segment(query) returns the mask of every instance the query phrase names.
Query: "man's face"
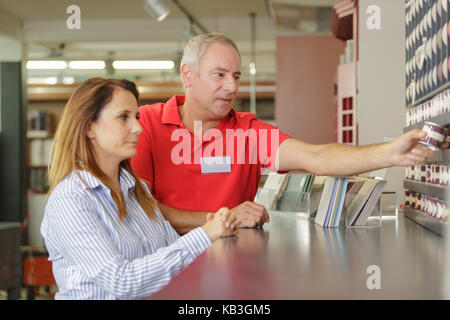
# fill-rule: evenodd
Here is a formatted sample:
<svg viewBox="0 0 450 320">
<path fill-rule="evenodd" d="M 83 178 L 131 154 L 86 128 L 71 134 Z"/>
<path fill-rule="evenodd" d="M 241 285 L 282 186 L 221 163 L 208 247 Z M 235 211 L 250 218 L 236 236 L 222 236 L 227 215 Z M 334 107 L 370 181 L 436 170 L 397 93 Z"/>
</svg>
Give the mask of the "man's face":
<svg viewBox="0 0 450 320">
<path fill-rule="evenodd" d="M 239 84 L 241 73 L 241 60 L 237 50 L 230 45 L 216 42 L 211 44 L 202 57 L 199 62 L 196 70 L 194 70 L 192 78 L 192 85 L 190 89 L 191 98 L 200 109 L 201 114 L 204 115 L 204 119 L 213 120 L 221 120 L 227 115 L 233 106 L 238 92 Z"/>
</svg>

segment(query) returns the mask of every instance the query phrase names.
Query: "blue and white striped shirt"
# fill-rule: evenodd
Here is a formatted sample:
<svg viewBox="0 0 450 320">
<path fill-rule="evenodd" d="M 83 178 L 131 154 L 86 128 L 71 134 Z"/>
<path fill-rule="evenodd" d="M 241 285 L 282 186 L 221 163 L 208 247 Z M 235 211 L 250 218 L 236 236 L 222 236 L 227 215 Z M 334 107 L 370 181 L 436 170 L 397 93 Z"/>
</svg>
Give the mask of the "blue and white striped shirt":
<svg viewBox="0 0 450 320">
<path fill-rule="evenodd" d="M 139 204 L 133 192 L 136 181 L 125 169 L 121 169 L 119 180 L 128 215 L 120 222 L 117 207 L 111 196 L 110 191 L 102 182 L 87 171 L 79 170 L 80 175 L 86 184 L 81 181 L 74 171 L 56 186 L 47 201 L 43 220 L 41 226 L 41 232 L 53 266 L 53 272 L 59 291 L 55 296 L 56 299 L 140 299 L 155 293 L 168 283 L 172 277 L 191 262 L 210 245 L 211 241 L 204 229 L 199 227 L 180 237 L 162 215 L 160 211 L 156 210 L 157 221 L 150 219 Z"/>
</svg>

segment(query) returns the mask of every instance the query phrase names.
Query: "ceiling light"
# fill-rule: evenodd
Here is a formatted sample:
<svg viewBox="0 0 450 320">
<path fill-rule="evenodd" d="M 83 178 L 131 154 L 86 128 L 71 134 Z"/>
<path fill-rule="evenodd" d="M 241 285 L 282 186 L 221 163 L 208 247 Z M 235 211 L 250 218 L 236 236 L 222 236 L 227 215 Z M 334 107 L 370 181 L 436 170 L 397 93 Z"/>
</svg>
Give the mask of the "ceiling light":
<svg viewBox="0 0 450 320">
<path fill-rule="evenodd" d="M 70 61 L 69 64 L 69 68 L 72 69 L 104 69 L 105 67 L 105 62 L 100 60 L 98 61 Z"/>
<path fill-rule="evenodd" d="M 253 62 L 249 64 L 249 71 L 251 75 L 255 75 L 256 73 L 256 69 L 255 62 L 254 64 Z"/>
<path fill-rule="evenodd" d="M 57 77 L 28 77 L 27 80 L 27 84 L 56 84 L 57 82 Z"/>
<path fill-rule="evenodd" d="M 47 77 L 44 79 L 44 83 L 47 84 L 56 84 L 58 81 L 57 77 Z"/>
<path fill-rule="evenodd" d="M 171 9 L 166 0 L 145 0 L 144 5 L 143 5 L 146 11 L 154 18 L 158 21 L 162 21 L 164 19 L 170 14 L 171 10 Z"/>
<path fill-rule="evenodd" d="M 67 67 L 67 63 L 64 61 L 28 61 L 26 65 L 27 70 L 28 69 L 64 69 Z"/>
<path fill-rule="evenodd" d="M 64 77 L 63 80 L 63 84 L 73 84 L 75 83 L 75 79 L 72 77 Z"/>
<path fill-rule="evenodd" d="M 113 64 L 113 68 L 116 69 L 173 69 L 174 67 L 174 62 L 172 61 L 114 61 Z"/>
</svg>

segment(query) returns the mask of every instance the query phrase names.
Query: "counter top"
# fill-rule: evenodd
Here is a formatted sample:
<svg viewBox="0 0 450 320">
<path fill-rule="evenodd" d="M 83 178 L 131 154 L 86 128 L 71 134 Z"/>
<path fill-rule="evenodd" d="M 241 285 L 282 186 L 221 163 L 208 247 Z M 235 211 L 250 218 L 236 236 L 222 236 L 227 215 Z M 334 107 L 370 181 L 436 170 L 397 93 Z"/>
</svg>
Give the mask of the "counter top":
<svg viewBox="0 0 450 320">
<path fill-rule="evenodd" d="M 235 299 L 383 299 L 441 299 L 443 294 L 445 238 L 433 233 L 400 214 L 398 218 L 383 220 L 382 228 L 347 228 L 343 227 L 326 229 L 314 224 L 313 220 L 298 217 L 290 213 L 270 212 L 271 221 L 259 229 L 240 229 L 236 237 L 219 239 L 191 264 L 177 275 L 165 288 L 153 295 L 149 299 L 181 299 L 185 300 L 206 299 L 230 300 Z M 379 285 L 380 289 L 372 288 Z"/>
</svg>

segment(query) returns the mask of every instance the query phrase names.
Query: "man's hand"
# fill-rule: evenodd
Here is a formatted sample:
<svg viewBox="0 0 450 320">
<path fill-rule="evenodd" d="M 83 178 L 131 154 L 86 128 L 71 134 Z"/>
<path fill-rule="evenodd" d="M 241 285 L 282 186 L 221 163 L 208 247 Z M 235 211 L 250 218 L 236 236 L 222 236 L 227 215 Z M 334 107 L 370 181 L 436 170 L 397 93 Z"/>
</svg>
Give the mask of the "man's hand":
<svg viewBox="0 0 450 320">
<path fill-rule="evenodd" d="M 419 129 L 414 129 L 398 137 L 388 145 L 388 155 L 391 159 L 392 165 L 399 166 L 410 166 L 419 164 L 425 162 L 426 159 L 434 156 L 434 152 L 424 145 L 418 143 L 420 139 L 425 137 L 427 134 L 426 132 Z"/>
<path fill-rule="evenodd" d="M 250 201 L 246 201 L 235 207 L 231 210 L 237 217 L 241 222 L 239 226 L 240 228 L 249 227 L 251 228 L 261 226 L 265 223 L 270 221 L 268 213 L 265 207 L 259 204 Z"/>
</svg>

